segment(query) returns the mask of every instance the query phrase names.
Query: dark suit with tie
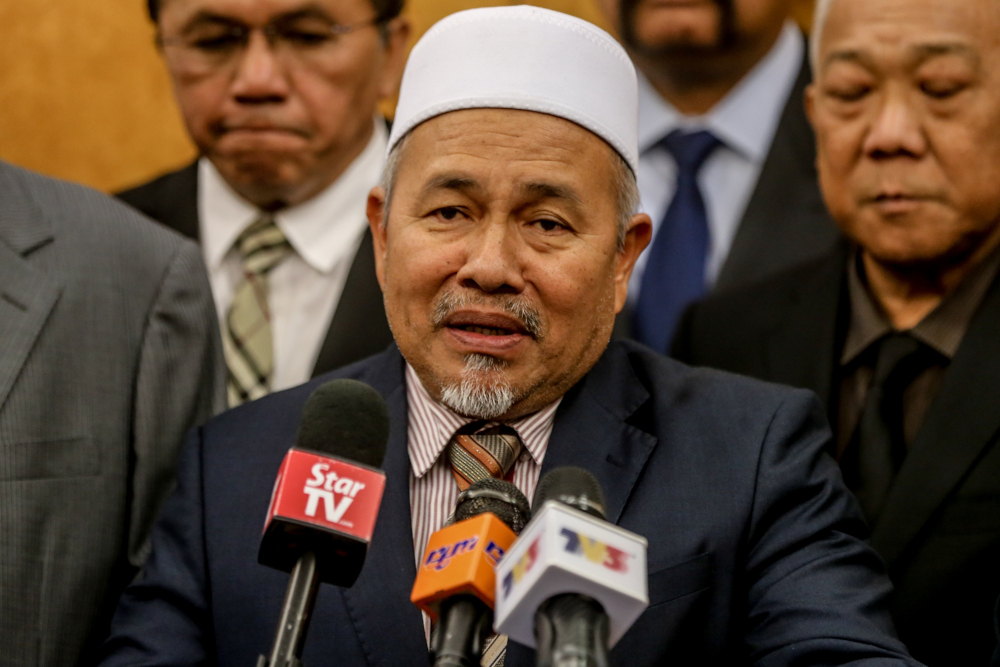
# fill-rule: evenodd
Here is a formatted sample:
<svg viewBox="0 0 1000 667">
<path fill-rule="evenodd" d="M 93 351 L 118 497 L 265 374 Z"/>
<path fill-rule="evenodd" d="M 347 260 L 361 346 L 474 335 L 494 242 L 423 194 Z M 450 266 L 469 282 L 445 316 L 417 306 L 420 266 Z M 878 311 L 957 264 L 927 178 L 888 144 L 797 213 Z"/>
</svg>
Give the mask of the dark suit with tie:
<svg viewBox="0 0 1000 667">
<path fill-rule="evenodd" d="M 890 588 L 876 556 L 864 543 L 864 522 L 825 450 L 830 433 L 811 394 L 710 371 L 691 369 L 632 343 L 613 342 L 594 368 L 566 394 L 557 412 L 542 471 L 573 464 L 595 473 L 607 495 L 607 519 L 648 538 L 649 608 L 611 653 L 614 665 L 894 665 L 915 664 L 893 636 L 885 602 Z M 157 527 L 154 550 L 143 578 L 129 589 L 120 603 L 103 665 L 249 665 L 270 647 L 288 576 L 255 563 L 262 525 L 277 467 L 294 439 L 302 404 L 321 379 L 230 411 L 191 434 L 180 469 L 180 483 Z M 391 425 L 386 463 L 387 487 L 362 575 L 350 590 L 322 585 L 304 656 L 305 665 L 384 666 L 429 664 L 420 612 L 407 600 L 415 575 L 410 506 L 406 389 L 403 359 L 394 345 L 382 354 L 326 377 L 354 377 L 375 387 L 388 402 Z M 511 643 L 505 663 L 511 667 L 534 665 L 533 651 Z"/>
<path fill-rule="evenodd" d="M 818 258 L 831 249 L 840 235 L 827 211 L 819 188 L 816 167 L 815 137 L 805 112 L 804 101 L 805 90 L 812 78 L 808 59 L 804 57 L 799 73 L 784 109 L 756 185 L 714 286 L 715 293 L 722 292 L 748 285 L 805 261 Z"/>
<path fill-rule="evenodd" d="M 892 607 L 898 633 L 919 660 L 934 666 L 988 664 L 996 639 L 991 626 L 993 605 L 1000 590 L 1000 409 L 1000 283 L 994 281 L 971 323 L 905 459 L 872 532 L 871 544 L 884 559 L 896 588 Z M 826 405 L 835 424 L 837 413 L 836 373 L 850 315 L 846 270 L 850 248 L 845 244 L 816 262 L 810 263 L 743 292 L 711 298 L 689 311 L 676 341 L 675 356 L 690 363 L 719 368 L 815 391 Z"/>
<path fill-rule="evenodd" d="M 356 254 L 312 373 L 314 377 L 379 352 L 392 340 L 385 315 L 381 291 L 377 282 L 371 233 L 367 230 Z M 198 178 L 197 161 L 185 167 L 159 177 L 150 182 L 120 193 L 118 197 L 155 220 L 196 241 L 200 238 L 197 204 Z"/>
<path fill-rule="evenodd" d="M 805 112 L 804 93 L 811 80 L 809 61 L 804 58 L 794 85 L 784 108 L 768 153 L 723 265 L 712 289 L 715 294 L 742 288 L 806 261 L 816 259 L 830 250 L 839 238 L 839 234 L 827 211 L 819 188 L 816 167 L 815 137 Z M 632 337 L 634 309 L 631 304 L 615 321 L 615 336 Z"/>
</svg>

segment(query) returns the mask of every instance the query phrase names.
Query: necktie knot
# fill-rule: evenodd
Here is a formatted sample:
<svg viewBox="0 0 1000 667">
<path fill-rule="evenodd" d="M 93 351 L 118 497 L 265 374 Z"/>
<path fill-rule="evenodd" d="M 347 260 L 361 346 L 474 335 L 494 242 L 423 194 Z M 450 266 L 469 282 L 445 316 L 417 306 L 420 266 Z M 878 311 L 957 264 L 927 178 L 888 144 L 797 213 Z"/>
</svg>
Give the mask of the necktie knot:
<svg viewBox="0 0 1000 667">
<path fill-rule="evenodd" d="M 872 387 L 884 387 L 888 384 L 908 384 L 934 361 L 935 351 L 906 332 L 896 332 L 883 337 L 876 345 L 877 354 L 872 381 Z"/>
<path fill-rule="evenodd" d="M 239 235 L 234 244 L 240 255 L 245 273 L 262 276 L 267 274 L 293 251 L 292 246 L 276 223 L 273 215 L 269 213 L 264 213 Z"/>
<path fill-rule="evenodd" d="M 464 490 L 476 482 L 490 478 L 504 479 L 509 475 L 523 448 L 523 443 L 515 430 L 508 426 L 500 424 L 484 428 L 485 422 L 480 421 L 472 423 L 458 430 L 449 443 L 447 450 L 454 477 L 460 489 Z"/>
<path fill-rule="evenodd" d="M 674 130 L 661 141 L 662 145 L 671 153 L 677 163 L 679 176 L 695 176 L 706 160 L 721 143 L 711 132 L 704 130 L 686 133 L 682 130 Z"/>
</svg>

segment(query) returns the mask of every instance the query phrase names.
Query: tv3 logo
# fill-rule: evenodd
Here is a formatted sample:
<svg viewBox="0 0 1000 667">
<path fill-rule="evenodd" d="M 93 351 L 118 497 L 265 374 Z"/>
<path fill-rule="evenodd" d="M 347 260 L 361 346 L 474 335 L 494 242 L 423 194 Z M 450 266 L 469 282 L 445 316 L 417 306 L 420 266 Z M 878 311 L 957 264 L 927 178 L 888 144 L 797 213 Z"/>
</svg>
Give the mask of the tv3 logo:
<svg viewBox="0 0 1000 667">
<path fill-rule="evenodd" d="M 476 547 L 478 543 L 478 536 L 471 537 L 436 549 L 428 553 L 424 563 L 424 567 L 434 569 L 438 571 L 442 570 L 448 566 L 455 557 L 472 552 Z M 495 546 L 491 541 L 490 546 Z"/>
<path fill-rule="evenodd" d="M 588 561 L 599 564 L 613 571 L 624 573 L 628 571 L 627 561 L 629 554 L 619 549 L 603 543 L 564 527 L 559 533 L 566 538 L 565 551 L 572 554 L 584 556 Z"/>
<path fill-rule="evenodd" d="M 509 596 L 514 585 L 518 584 L 522 579 L 533 567 L 538 559 L 539 538 L 536 538 L 517 562 L 513 566 L 511 570 L 506 574 L 502 582 L 504 599 Z"/>
<path fill-rule="evenodd" d="M 316 463 L 311 470 L 313 477 L 306 480 L 303 490 L 305 494 L 309 496 L 305 510 L 306 516 L 315 517 L 318 509 L 319 502 L 322 501 L 326 520 L 331 523 L 340 523 L 343 516 L 352 503 L 358 492 L 365 488 L 365 484 L 345 477 L 340 477 L 325 463 Z M 335 493 L 341 497 L 338 502 L 335 498 Z"/>
</svg>

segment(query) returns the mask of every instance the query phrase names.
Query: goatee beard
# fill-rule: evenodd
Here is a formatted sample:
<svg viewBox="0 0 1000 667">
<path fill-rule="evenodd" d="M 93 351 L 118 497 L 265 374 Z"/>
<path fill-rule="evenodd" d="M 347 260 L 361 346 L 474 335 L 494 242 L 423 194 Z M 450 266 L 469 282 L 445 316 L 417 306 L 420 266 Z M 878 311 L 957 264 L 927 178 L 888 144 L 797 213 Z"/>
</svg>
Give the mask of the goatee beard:
<svg viewBox="0 0 1000 667">
<path fill-rule="evenodd" d="M 487 355 L 475 353 L 464 356 L 465 366 L 462 373 L 462 378 L 458 385 L 447 385 L 442 388 L 441 402 L 463 416 L 489 420 L 496 420 L 510 411 L 517 399 L 503 371 L 507 367 L 507 363 Z"/>
</svg>

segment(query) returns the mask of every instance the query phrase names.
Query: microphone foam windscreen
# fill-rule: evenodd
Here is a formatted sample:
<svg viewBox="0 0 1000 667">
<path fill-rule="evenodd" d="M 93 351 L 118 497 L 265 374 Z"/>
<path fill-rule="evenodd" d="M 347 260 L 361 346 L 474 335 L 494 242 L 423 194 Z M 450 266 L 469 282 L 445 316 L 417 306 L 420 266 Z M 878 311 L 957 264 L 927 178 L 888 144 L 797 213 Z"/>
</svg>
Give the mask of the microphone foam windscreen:
<svg viewBox="0 0 1000 667">
<path fill-rule="evenodd" d="M 601 519 L 605 519 L 605 498 L 599 482 L 593 474 L 583 468 L 568 466 L 552 469 L 539 482 L 532 507 L 540 508 L 543 503 L 549 500 L 554 500 L 575 508 Z"/>
<path fill-rule="evenodd" d="M 493 514 L 509 527 L 515 534 L 519 534 L 530 518 L 530 507 L 527 500 L 514 484 L 499 479 L 489 478 L 475 483 L 459 495 L 453 521 L 458 522 L 488 512 Z"/>
<path fill-rule="evenodd" d="M 308 398 L 302 412 L 297 438 L 297 447 L 335 456 L 377 468 L 381 467 L 385 455 L 389 431 L 388 409 L 382 397 L 376 390 L 364 383 L 350 379 L 338 379 L 321 384 Z"/>
</svg>

